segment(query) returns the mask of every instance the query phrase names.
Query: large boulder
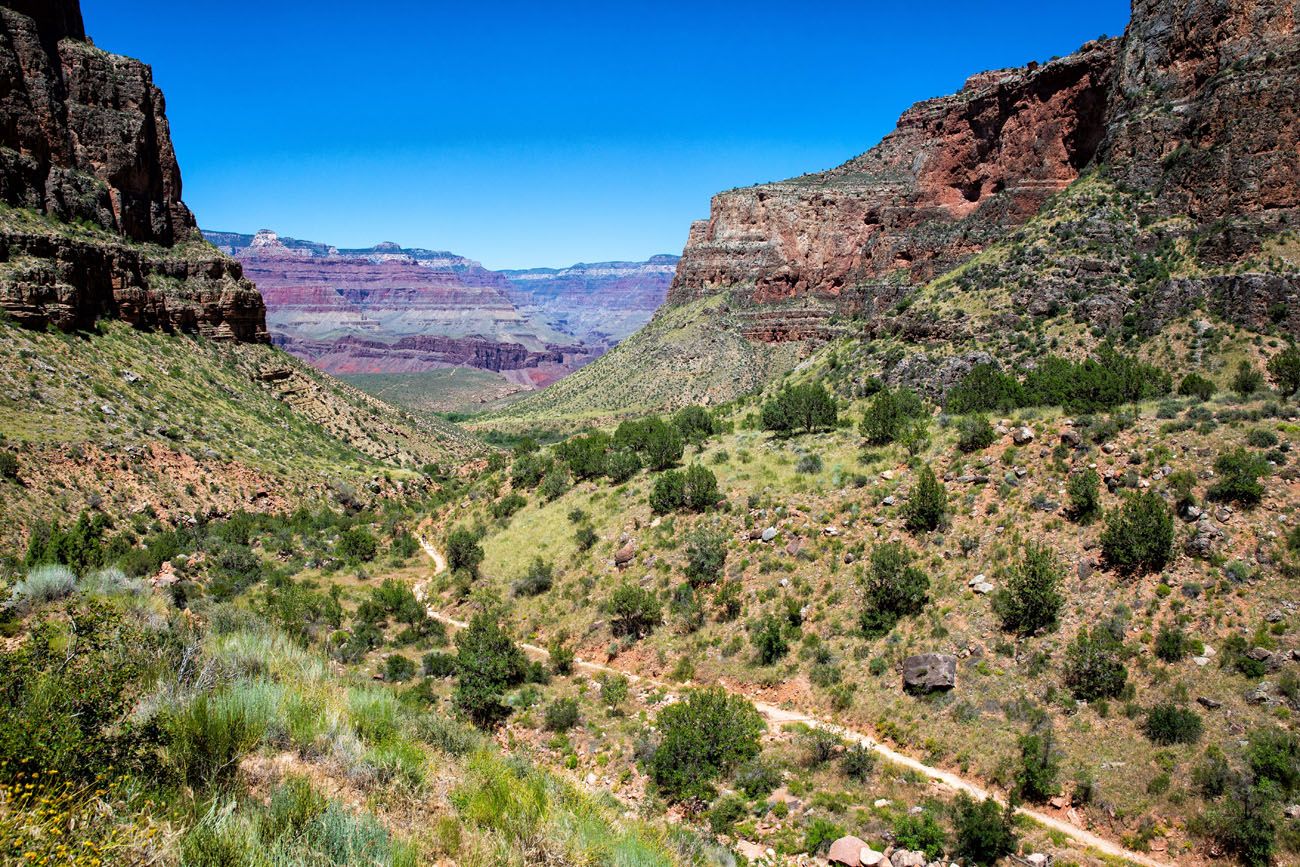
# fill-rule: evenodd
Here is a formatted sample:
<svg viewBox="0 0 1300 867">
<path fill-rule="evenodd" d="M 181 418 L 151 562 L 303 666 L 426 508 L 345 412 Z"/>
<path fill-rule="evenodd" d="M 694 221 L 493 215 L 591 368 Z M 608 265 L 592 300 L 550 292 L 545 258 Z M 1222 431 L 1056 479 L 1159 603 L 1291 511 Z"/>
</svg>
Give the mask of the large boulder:
<svg viewBox="0 0 1300 867">
<path fill-rule="evenodd" d="M 862 867 L 861 854 L 863 849 L 869 848 L 865 842 L 854 836 L 846 836 L 833 841 L 828 854 L 828 862 L 832 865 L 843 865 L 843 867 Z"/>
<path fill-rule="evenodd" d="M 956 686 L 957 657 L 947 654 L 927 653 L 909 657 L 903 661 L 903 679 L 905 688 L 909 691 L 918 692 L 927 692 L 950 689 Z"/>
</svg>

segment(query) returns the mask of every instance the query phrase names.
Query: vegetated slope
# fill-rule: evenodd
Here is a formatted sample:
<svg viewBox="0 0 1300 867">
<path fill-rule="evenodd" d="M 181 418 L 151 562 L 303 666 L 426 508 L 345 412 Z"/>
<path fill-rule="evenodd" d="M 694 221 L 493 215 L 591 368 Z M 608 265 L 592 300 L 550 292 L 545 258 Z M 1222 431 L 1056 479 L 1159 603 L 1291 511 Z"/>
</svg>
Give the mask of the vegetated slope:
<svg viewBox="0 0 1300 867">
<path fill-rule="evenodd" d="M 1300 90 L 1300 44 L 1293 5 L 1286 2 L 1195 4 L 1182 0 L 1140 0 L 1123 38 L 1097 40 L 1064 59 L 975 75 L 958 94 L 919 103 L 903 115 L 896 130 L 869 152 L 827 172 L 718 194 L 708 220 L 693 225 L 664 313 L 700 298 L 725 295 L 727 316 L 714 323 L 764 347 L 792 342 L 816 347 L 843 334 L 846 318 L 868 338 L 891 333 L 920 344 L 953 339 L 995 340 L 1007 330 L 1003 316 L 928 323 L 923 314 L 899 319 L 925 286 L 1001 246 L 1066 188 L 1100 176 L 1111 195 L 1073 200 L 1079 207 L 1062 235 L 1035 238 L 1047 251 L 1024 244 L 1014 257 L 1015 276 L 982 268 L 978 280 L 1007 279 L 1016 284 L 1012 314 L 1066 308 L 1088 328 L 1117 333 L 1127 321 L 1149 329 L 1201 303 L 1248 327 L 1261 328 L 1266 310 L 1292 336 L 1300 330 L 1294 300 L 1300 280 L 1295 267 L 1266 252 L 1300 222 L 1297 95 Z M 633 359 L 623 354 L 590 366 L 582 380 L 595 396 Z M 743 394 L 752 382 L 742 369 L 728 395 L 706 383 L 697 394 L 675 392 L 676 402 L 716 402 Z M 966 279 L 941 284 L 955 297 L 975 285 Z M 579 406 L 583 396 L 570 392 L 564 398 Z"/>
<path fill-rule="evenodd" d="M 2 506 L 6 539 L 13 543 L 34 518 L 74 519 L 82 509 L 93 507 L 119 517 L 148 507 L 171 520 L 194 513 L 293 508 L 299 502 L 329 494 L 330 485 L 361 487 L 366 498 L 381 490 L 391 496 L 405 484 L 424 485 L 419 469 L 427 464 L 458 465 L 482 448 L 471 437 L 453 427 L 396 410 L 269 347 L 136 332 L 124 325 L 109 324 L 96 334 L 35 333 L 11 323 L 0 326 L 0 428 L 5 451 L 17 457 L 17 483 L 10 483 Z"/>
<path fill-rule="evenodd" d="M 715 472 L 724 505 L 694 513 L 650 507 L 663 475 L 636 475 L 623 485 L 600 480 L 503 491 L 496 476 L 483 479 L 495 502 L 467 498 L 441 515 L 443 529 L 480 526 L 483 560 L 473 584 L 447 577 L 438 604 L 453 610 L 466 591 L 507 597 L 520 634 L 542 647 L 563 635 L 586 657 L 657 677 L 697 683 L 721 682 L 766 701 L 809 711 L 873 733 L 922 759 L 1006 790 L 1023 784 L 1023 737 L 1050 733 L 1043 810 L 1179 864 L 1220 863 L 1232 837 L 1234 795 L 1221 796 L 1206 776 L 1223 761 L 1222 778 L 1256 760 L 1241 744 L 1280 730 L 1295 743 L 1293 716 L 1299 707 L 1295 593 L 1300 492 L 1293 455 L 1299 431 L 1294 404 L 1256 395 L 1171 399 L 1087 414 L 1046 407 L 1012 410 L 989 438 L 959 449 L 967 422 L 926 412 L 920 434 L 884 445 L 867 445 L 855 427 L 874 399 L 841 403 L 841 416 L 854 426 L 785 439 L 759 431 L 752 403 L 719 412 L 724 432 L 681 460 Z M 889 829 L 890 817 L 870 810 L 876 796 L 923 799 L 916 791 L 849 785 L 823 775 L 823 764 L 784 764 L 780 785 L 809 798 L 758 825 L 738 825 L 734 834 L 787 852 L 791 835 L 820 819 L 872 841 Z M 1083 520 L 1071 512 L 1075 479 L 1095 467 L 1100 510 L 1118 516 L 1130 496 L 1150 493 L 1173 524 L 1168 566 L 1128 572 L 1111 559 L 1106 519 Z M 1014 585 L 1029 542 L 1047 547 L 1064 602 L 1050 626 L 1018 633 L 994 599 Z M 927 583 L 915 613 L 865 630 L 873 555 L 895 542 Z M 957 687 L 925 695 L 908 694 L 900 678 L 904 658 L 931 651 L 953 656 Z M 1216 321 L 1205 355 L 1258 362 L 1282 350 L 1283 342 Z M 936 533 L 909 529 L 910 508 L 927 465 L 938 475 L 949 501 Z M 1234 471 L 1218 461 L 1241 447 L 1262 479 L 1258 506 L 1234 500 L 1223 480 Z M 1283 861 L 1295 857 L 1293 826 L 1281 816 L 1294 790 L 1263 807 L 1272 848 Z M 1120 680 L 1095 692 L 1075 677 L 1077 657 L 1119 666 Z M 1174 743 L 1150 720 L 1172 706 L 1198 728 Z M 1080 654 L 1071 648 L 1094 627 L 1115 640 Z M 804 373 L 811 382 L 834 374 L 829 353 Z M 715 538 L 722 556 L 696 557 L 701 532 Z"/>
</svg>

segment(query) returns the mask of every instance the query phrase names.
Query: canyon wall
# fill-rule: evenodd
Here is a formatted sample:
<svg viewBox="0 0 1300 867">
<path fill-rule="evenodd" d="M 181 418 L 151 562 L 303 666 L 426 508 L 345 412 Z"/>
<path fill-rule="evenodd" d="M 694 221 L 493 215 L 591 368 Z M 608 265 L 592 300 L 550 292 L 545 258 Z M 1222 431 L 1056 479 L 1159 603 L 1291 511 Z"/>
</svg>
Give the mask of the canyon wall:
<svg viewBox="0 0 1300 867">
<path fill-rule="evenodd" d="M 118 317 L 142 327 L 190 331 L 247 341 L 268 340 L 260 296 L 235 263 L 203 243 L 181 195 L 181 176 L 170 137 L 164 100 L 147 65 L 100 50 L 86 40 L 79 5 L 71 0 L 10 0 L 0 7 L 0 203 L 0 310 L 33 327 L 87 328 L 101 317 Z"/>
</svg>

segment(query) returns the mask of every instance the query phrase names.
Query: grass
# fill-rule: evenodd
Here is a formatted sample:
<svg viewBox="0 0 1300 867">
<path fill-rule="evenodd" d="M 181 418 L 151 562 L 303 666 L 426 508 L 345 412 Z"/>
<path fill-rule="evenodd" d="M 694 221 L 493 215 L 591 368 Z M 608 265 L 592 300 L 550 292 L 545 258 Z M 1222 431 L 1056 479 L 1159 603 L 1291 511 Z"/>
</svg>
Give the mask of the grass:
<svg viewBox="0 0 1300 867">
<path fill-rule="evenodd" d="M 339 376 L 342 380 L 371 395 L 393 405 L 422 413 L 439 413 L 472 412 L 479 410 L 485 400 L 497 400 L 521 389 L 504 377 L 492 371 L 461 367 L 450 367 L 431 371 L 415 373 L 352 374 Z"/>
</svg>

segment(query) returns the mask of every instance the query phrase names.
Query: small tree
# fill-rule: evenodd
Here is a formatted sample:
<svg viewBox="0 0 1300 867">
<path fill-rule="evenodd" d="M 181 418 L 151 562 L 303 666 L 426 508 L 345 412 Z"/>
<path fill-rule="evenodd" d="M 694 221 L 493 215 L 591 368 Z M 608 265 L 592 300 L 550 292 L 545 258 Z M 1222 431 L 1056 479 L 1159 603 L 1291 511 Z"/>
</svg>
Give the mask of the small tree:
<svg viewBox="0 0 1300 867">
<path fill-rule="evenodd" d="M 340 535 L 338 546 L 338 551 L 341 556 L 347 559 L 367 562 L 374 559 L 378 551 L 378 542 L 372 533 L 365 527 L 357 526 L 349 529 Z"/>
<path fill-rule="evenodd" d="M 1283 396 L 1291 396 L 1300 390 L 1300 347 L 1292 344 L 1271 358 L 1267 365 L 1269 375 L 1274 385 Z"/>
<path fill-rule="evenodd" d="M 683 480 L 683 505 L 693 511 L 703 511 L 714 507 L 720 498 L 715 474 L 706 467 L 700 464 L 692 464 L 686 469 Z"/>
<path fill-rule="evenodd" d="M 1207 495 L 1214 500 L 1234 502 L 1243 505 L 1254 505 L 1260 502 L 1265 491 L 1260 479 L 1269 473 L 1269 465 L 1267 459 L 1242 447 L 1222 454 L 1215 461 L 1215 470 L 1219 478 L 1209 490 Z"/>
<path fill-rule="evenodd" d="M 1265 383 L 1263 374 L 1250 362 L 1246 360 L 1241 360 L 1231 383 L 1232 388 L 1240 397 L 1245 398 L 1249 397 L 1262 389 Z"/>
<path fill-rule="evenodd" d="M 646 457 L 646 464 L 653 471 L 665 470 L 676 465 L 681 459 L 684 452 L 684 440 L 676 427 L 665 422 L 656 415 L 644 421 L 642 450 Z"/>
<path fill-rule="evenodd" d="M 787 386 L 762 406 L 761 423 L 765 429 L 781 434 L 788 434 L 798 431 L 809 433 L 815 430 L 835 427 L 838 420 L 838 410 L 836 400 L 819 382 L 800 385 Z"/>
<path fill-rule="evenodd" d="M 660 712 L 656 721 L 659 737 L 648 763 L 651 777 L 662 794 L 670 801 L 682 801 L 690 798 L 711 799 L 715 780 L 757 756 L 761 749 L 760 738 L 765 729 L 763 718 L 749 701 L 717 687 L 691 691 L 685 700 L 669 705 Z"/>
<path fill-rule="evenodd" d="M 1142 730 L 1152 742 L 1162 745 L 1191 744 L 1199 740 L 1203 731 L 1203 724 L 1200 716 L 1194 711 L 1169 703 L 1154 706 L 1149 712 Z"/>
<path fill-rule="evenodd" d="M 0 480 L 14 480 L 18 478 L 19 466 L 18 459 L 14 453 L 0 448 Z"/>
<path fill-rule="evenodd" d="M 948 508 L 948 499 L 946 489 L 929 466 L 925 465 L 918 471 L 916 484 L 903 510 L 906 528 L 914 532 L 933 531 L 941 525 L 946 516 Z"/>
<path fill-rule="evenodd" d="M 682 507 L 685 501 L 686 491 L 686 479 L 684 473 L 674 470 L 669 470 L 656 477 L 649 497 L 649 503 L 653 511 L 658 514 L 666 514 Z"/>
<path fill-rule="evenodd" d="M 758 663 L 765 666 L 773 664 L 785 656 L 790 648 L 785 636 L 785 620 L 775 614 L 768 614 L 757 623 L 751 636 L 751 640 L 756 650 Z"/>
<path fill-rule="evenodd" d="M 1108 627 L 1101 626 L 1081 630 L 1067 650 L 1063 680 L 1076 699 L 1087 701 L 1116 697 L 1122 692 L 1127 682 L 1127 671 L 1123 659 L 1123 645 Z"/>
<path fill-rule="evenodd" d="M 1054 626 L 1064 601 L 1060 588 L 1063 570 L 1055 554 L 1047 547 L 1033 542 L 1025 543 L 1022 557 L 1011 566 L 1005 586 L 993 597 L 993 607 L 1001 619 L 1004 629 L 1025 635 L 1031 635 Z"/>
<path fill-rule="evenodd" d="M 673 417 L 673 423 L 682 437 L 688 442 L 696 444 L 702 443 L 715 433 L 717 429 L 713 418 L 705 407 L 697 405 L 690 405 L 679 410 Z"/>
<path fill-rule="evenodd" d="M 509 715 L 511 709 L 501 701 L 505 690 L 523 682 L 527 665 L 524 655 L 501 626 L 496 617 L 486 612 L 480 612 L 473 617 L 468 627 L 457 635 L 457 682 L 453 691 L 453 703 L 474 725 L 485 729 L 495 727 Z"/>
<path fill-rule="evenodd" d="M 476 533 L 466 528 L 456 528 L 448 536 L 446 540 L 446 554 L 448 567 L 452 572 L 463 571 L 475 576 L 484 557 L 484 553 Z"/>
<path fill-rule="evenodd" d="M 662 622 L 662 608 L 657 597 L 650 591 L 630 583 L 624 583 L 615 589 L 610 599 L 608 607 L 613 620 L 612 629 L 615 634 L 639 638 L 651 631 Z"/>
<path fill-rule="evenodd" d="M 1020 737 L 1021 767 L 1017 774 L 1016 794 L 1025 800 L 1036 803 L 1042 803 L 1058 793 L 1057 777 L 1059 772 L 1059 756 L 1055 747 L 1053 730 L 1048 725 L 1040 732 Z"/>
<path fill-rule="evenodd" d="M 1078 524 L 1086 525 L 1091 524 L 1102 512 L 1100 501 L 1100 477 L 1095 469 L 1088 468 L 1081 472 L 1070 476 L 1067 482 L 1067 494 L 1070 500 L 1070 515 Z"/>
<path fill-rule="evenodd" d="M 925 573 L 911 564 L 911 555 L 902 544 L 894 542 L 878 545 L 872 551 L 863 586 L 866 605 L 860 617 L 860 625 L 867 635 L 883 634 L 893 628 L 901 616 L 918 614 L 924 608 L 929 588 L 929 580 Z"/>
<path fill-rule="evenodd" d="M 971 860 L 974 864 L 991 865 L 1014 852 L 1018 840 L 1014 824 L 1014 807 L 1009 803 L 1005 808 L 992 798 L 977 802 L 963 792 L 957 799 L 955 812 L 956 850 L 957 855 Z"/>
<path fill-rule="evenodd" d="M 1193 372 L 1186 375 L 1181 381 L 1178 388 L 1178 395 L 1185 397 L 1193 397 L 1203 402 L 1212 398 L 1215 392 L 1214 382 L 1199 374 Z"/>
<path fill-rule="evenodd" d="M 910 420 L 919 418 L 926 414 L 924 406 L 917 394 L 906 389 L 891 390 L 887 388 L 877 393 L 865 413 L 861 425 L 861 432 L 871 445 L 885 445 L 896 441 L 904 432 Z"/>
<path fill-rule="evenodd" d="M 513 593 L 517 596 L 537 596 L 550 590 L 554 581 L 554 566 L 549 562 L 544 560 L 540 557 L 535 557 L 530 564 L 526 572 L 513 586 Z"/>
<path fill-rule="evenodd" d="M 1104 556 L 1113 567 L 1125 574 L 1158 572 L 1170 562 L 1173 554 L 1174 528 L 1173 517 L 1167 504 L 1155 490 L 1129 495 L 1121 507 L 1108 512 L 1101 542 Z"/>
<path fill-rule="evenodd" d="M 579 708 L 577 700 L 573 698 L 560 698 L 548 705 L 545 711 L 543 727 L 546 731 L 555 732 L 565 732 L 576 726 L 579 720 Z"/>
<path fill-rule="evenodd" d="M 687 561 L 685 569 L 686 578 L 695 587 L 714 584 L 722 575 L 726 560 L 726 537 L 722 534 L 699 528 L 690 533 L 686 538 L 685 551 Z"/>
</svg>

